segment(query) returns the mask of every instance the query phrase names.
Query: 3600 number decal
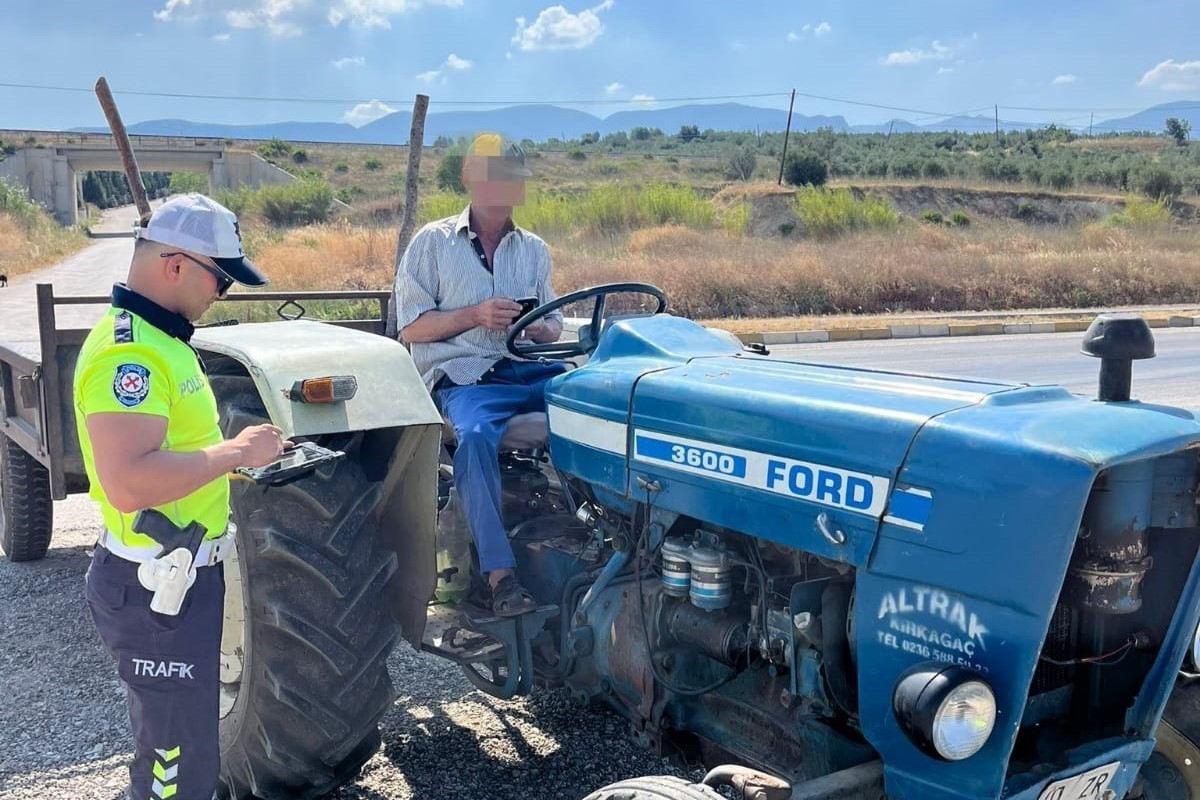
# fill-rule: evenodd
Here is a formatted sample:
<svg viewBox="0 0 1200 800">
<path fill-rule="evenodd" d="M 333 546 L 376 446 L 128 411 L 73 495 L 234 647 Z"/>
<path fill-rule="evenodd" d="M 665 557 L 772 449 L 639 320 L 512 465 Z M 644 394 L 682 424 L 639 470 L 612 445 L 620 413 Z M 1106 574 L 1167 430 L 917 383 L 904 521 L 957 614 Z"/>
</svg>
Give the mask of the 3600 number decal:
<svg viewBox="0 0 1200 800">
<path fill-rule="evenodd" d="M 673 462 L 729 475 L 735 474 L 736 468 L 736 461 L 734 457 L 728 454 L 714 452 L 693 447 L 686 447 L 682 445 L 672 445 L 671 458 Z"/>
</svg>

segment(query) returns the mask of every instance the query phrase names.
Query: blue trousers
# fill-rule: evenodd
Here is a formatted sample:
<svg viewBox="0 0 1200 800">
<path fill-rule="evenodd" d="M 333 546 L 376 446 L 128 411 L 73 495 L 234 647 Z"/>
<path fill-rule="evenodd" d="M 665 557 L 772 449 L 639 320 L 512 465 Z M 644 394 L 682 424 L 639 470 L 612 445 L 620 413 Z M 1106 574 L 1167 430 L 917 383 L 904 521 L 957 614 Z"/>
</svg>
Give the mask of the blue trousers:
<svg viewBox="0 0 1200 800">
<path fill-rule="evenodd" d="M 220 642 L 223 616 L 224 574 L 221 565 L 200 568 L 177 616 L 162 615 L 149 609 L 152 595 L 137 580 L 137 564 L 124 560 L 98 545 L 86 577 L 85 595 L 102 642 L 116 662 L 119 675 L 126 687 L 135 754 L 129 769 L 131 785 L 129 796 L 134 800 L 211 800 L 218 781 L 220 755 L 218 734 Z"/>
<path fill-rule="evenodd" d="M 436 392 L 439 405 L 455 430 L 458 445 L 454 455 L 454 479 L 478 553 L 481 573 L 515 567 L 515 559 L 501 518 L 500 473 L 498 461 L 499 443 L 511 418 L 516 414 L 545 411 L 545 385 L 549 379 L 565 370 L 563 364 L 542 364 L 501 359 L 478 384 L 462 386 L 447 383 Z"/>
</svg>

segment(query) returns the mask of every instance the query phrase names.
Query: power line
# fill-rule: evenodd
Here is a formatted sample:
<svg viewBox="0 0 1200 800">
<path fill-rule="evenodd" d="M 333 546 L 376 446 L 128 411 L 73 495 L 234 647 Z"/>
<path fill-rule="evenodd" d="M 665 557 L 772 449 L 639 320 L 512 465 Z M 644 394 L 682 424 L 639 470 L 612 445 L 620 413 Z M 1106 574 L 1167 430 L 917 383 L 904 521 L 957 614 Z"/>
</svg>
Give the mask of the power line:
<svg viewBox="0 0 1200 800">
<path fill-rule="evenodd" d="M 686 102 L 720 100 L 751 99 L 774 97 L 789 97 L 788 91 L 729 95 L 655 98 L 642 100 L 626 99 L 525 100 L 431 100 L 430 104 L 451 106 L 518 105 L 633 105 L 669 102 Z M 114 95 L 154 97 L 178 99 L 212 100 L 258 102 L 271 102 L 344 105 L 364 102 L 364 98 L 317 98 L 217 95 L 129 90 L 113 90 Z M 92 93 L 93 89 L 85 88 L 30 84 L 0 83 L 0 87 L 35 90 Z M 407 100 L 371 98 L 378 102 L 388 104 L 404 104 Z"/>
</svg>

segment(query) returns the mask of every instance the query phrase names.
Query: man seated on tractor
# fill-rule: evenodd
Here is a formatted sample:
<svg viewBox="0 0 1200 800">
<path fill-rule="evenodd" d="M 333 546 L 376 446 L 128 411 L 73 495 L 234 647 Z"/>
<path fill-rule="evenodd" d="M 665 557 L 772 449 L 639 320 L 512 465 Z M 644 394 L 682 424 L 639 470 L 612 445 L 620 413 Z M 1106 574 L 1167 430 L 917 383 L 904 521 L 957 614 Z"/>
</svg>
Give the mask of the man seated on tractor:
<svg viewBox="0 0 1200 800">
<path fill-rule="evenodd" d="M 435 400 L 453 428 L 458 442 L 453 461 L 455 482 L 476 545 L 480 569 L 491 587 L 493 614 L 512 617 L 537 608 L 534 599 L 516 578 L 514 557 L 501 516 L 499 443 L 513 415 L 545 410 L 544 390 L 547 380 L 563 371 L 565 366 L 515 359 L 506 347 L 506 335 L 523 310 L 517 299 L 536 298 L 538 306 L 553 300 L 550 253 L 543 239 L 513 224 L 512 209 L 525 201 L 525 181 L 531 174 L 519 145 L 495 133 L 476 135 L 463 158 L 462 179 L 471 201 L 460 214 L 426 224 L 412 239 L 397 270 L 395 296 L 398 329 Z M 562 314 L 556 311 L 528 327 L 522 335 L 537 343 L 556 342 L 562 333 Z"/>
</svg>

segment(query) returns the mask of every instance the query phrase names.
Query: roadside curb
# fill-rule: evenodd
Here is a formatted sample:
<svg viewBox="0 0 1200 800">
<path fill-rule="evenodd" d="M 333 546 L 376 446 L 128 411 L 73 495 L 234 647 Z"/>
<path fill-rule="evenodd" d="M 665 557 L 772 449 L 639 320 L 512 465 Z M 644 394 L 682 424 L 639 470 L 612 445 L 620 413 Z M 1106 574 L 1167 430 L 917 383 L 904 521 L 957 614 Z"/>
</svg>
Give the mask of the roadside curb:
<svg viewBox="0 0 1200 800">
<path fill-rule="evenodd" d="M 846 341 L 994 335 L 1009 335 L 1039 333 L 1084 332 L 1090 324 L 1087 320 L 1014 323 L 995 323 L 903 324 L 857 328 L 840 328 L 820 330 L 774 331 L 734 334 L 744 342 L 770 345 L 820 343 Z M 1200 316 L 1171 316 L 1144 317 L 1151 328 L 1200 327 Z"/>
</svg>

